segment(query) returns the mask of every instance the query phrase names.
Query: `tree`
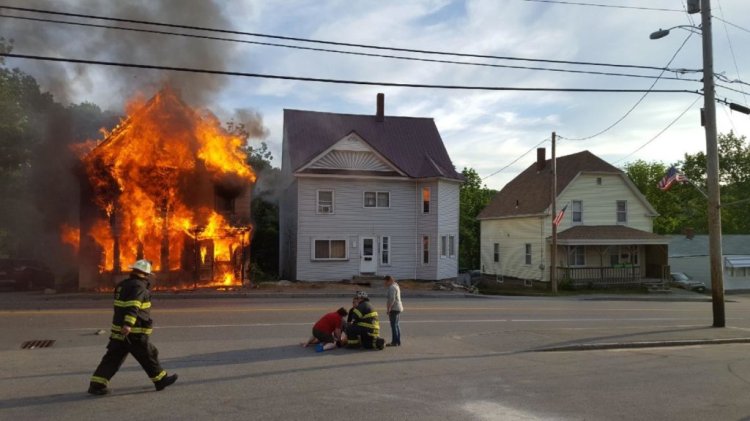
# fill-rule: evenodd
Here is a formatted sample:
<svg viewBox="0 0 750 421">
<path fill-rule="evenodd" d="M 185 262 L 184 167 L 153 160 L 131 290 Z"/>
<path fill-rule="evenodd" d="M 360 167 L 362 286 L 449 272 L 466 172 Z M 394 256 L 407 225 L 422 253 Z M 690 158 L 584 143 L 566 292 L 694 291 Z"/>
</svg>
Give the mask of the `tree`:
<svg viewBox="0 0 750 421">
<path fill-rule="evenodd" d="M 479 268 L 480 262 L 480 223 L 476 218 L 479 213 L 489 202 L 496 192 L 488 188 L 482 184 L 482 180 L 474 169 L 465 167 L 461 172 L 465 179 L 459 190 L 460 202 L 459 227 L 459 267 L 463 269 L 475 269 Z"/>
<path fill-rule="evenodd" d="M 278 198 L 280 174 L 280 170 L 272 166 L 272 154 L 264 141 L 257 146 L 247 145 L 244 150 L 247 156 L 246 162 L 253 168 L 257 177 L 252 193 L 251 212 L 253 223 L 253 231 L 250 256 L 251 266 L 250 278 L 255 282 L 270 279 L 278 278 L 279 247 L 279 219 L 278 215 L 279 207 Z M 229 131 L 247 139 L 251 136 L 244 124 L 230 121 L 227 125 Z"/>
<path fill-rule="evenodd" d="M 750 233 L 750 203 L 743 201 L 750 197 L 750 147 L 745 136 L 738 137 L 731 131 L 727 134 L 719 134 L 717 139 L 719 156 L 719 178 L 721 186 L 721 202 L 722 232 L 726 234 L 745 234 Z M 686 154 L 683 170 L 688 177 L 702 186 L 706 186 L 706 157 L 704 152 L 700 152 L 690 155 Z M 707 227 L 706 217 L 707 207 L 705 201 L 701 205 L 701 227 Z M 707 233 L 707 228 L 700 230 Z"/>
</svg>

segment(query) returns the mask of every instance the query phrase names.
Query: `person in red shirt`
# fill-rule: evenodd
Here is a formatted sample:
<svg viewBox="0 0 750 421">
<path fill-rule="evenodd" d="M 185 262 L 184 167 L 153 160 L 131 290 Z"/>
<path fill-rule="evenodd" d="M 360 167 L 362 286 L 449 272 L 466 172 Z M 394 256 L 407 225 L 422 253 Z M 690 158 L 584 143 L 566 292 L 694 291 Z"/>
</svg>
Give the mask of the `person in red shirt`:
<svg viewBox="0 0 750 421">
<path fill-rule="evenodd" d="M 321 350 L 326 349 L 331 349 L 335 347 L 335 343 L 340 340 L 341 336 L 343 317 L 347 317 L 348 311 L 342 307 L 335 312 L 327 313 L 316 322 L 312 329 L 312 335 L 307 342 L 300 344 L 304 347 L 315 344 L 322 344 Z"/>
</svg>

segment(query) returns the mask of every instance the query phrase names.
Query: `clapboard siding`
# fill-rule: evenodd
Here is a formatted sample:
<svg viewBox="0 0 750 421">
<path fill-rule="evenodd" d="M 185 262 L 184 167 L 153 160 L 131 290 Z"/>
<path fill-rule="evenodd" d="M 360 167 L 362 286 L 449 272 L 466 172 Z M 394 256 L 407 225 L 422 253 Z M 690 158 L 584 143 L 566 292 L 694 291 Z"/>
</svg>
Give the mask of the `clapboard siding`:
<svg viewBox="0 0 750 421">
<path fill-rule="evenodd" d="M 438 225 L 437 244 L 438 266 L 437 279 L 443 279 L 456 278 L 458 273 L 458 245 L 459 241 L 458 232 L 459 210 L 459 189 L 460 183 L 441 180 L 438 183 Z M 454 236 L 454 255 L 450 256 L 449 249 L 446 253 L 446 257 L 440 256 L 440 241 L 442 236 Z"/>
<path fill-rule="evenodd" d="M 316 178 L 299 178 L 298 199 L 298 226 L 299 234 L 297 240 L 297 278 L 301 280 L 336 280 L 351 277 L 360 273 L 360 250 L 359 237 L 364 236 L 376 236 L 376 250 L 380 252 L 380 238 L 385 235 L 391 237 L 391 264 L 387 266 L 378 264 L 377 275 L 388 274 L 401 278 L 414 278 L 416 239 L 415 225 L 417 205 L 415 199 L 415 185 L 414 181 L 356 180 Z M 314 238 L 325 239 L 347 239 L 348 259 L 344 261 L 312 261 L 312 242 Z M 390 208 L 364 208 L 364 195 L 365 191 L 386 191 L 390 193 Z M 333 189 L 334 193 L 334 214 L 317 214 L 317 190 Z"/>
<path fill-rule="evenodd" d="M 481 246 L 481 264 L 483 273 L 526 279 L 541 280 L 545 277 L 544 270 L 540 268 L 540 264 L 547 265 L 546 261 L 548 252 L 545 237 L 541 235 L 545 218 L 539 217 L 527 217 L 498 220 L 481 220 L 480 242 Z M 531 264 L 526 264 L 526 244 L 531 244 Z M 499 243 L 499 262 L 494 262 L 494 243 Z"/>
</svg>

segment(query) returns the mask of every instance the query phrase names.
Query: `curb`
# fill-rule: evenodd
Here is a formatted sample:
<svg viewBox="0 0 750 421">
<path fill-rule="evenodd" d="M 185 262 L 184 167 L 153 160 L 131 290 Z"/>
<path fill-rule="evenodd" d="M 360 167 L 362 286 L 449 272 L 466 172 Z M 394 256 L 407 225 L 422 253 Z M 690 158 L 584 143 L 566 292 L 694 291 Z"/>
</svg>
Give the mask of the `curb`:
<svg viewBox="0 0 750 421">
<path fill-rule="evenodd" d="M 558 352 L 599 350 L 622 349 L 655 348 L 662 347 L 692 346 L 703 345 L 716 345 L 742 343 L 750 343 L 750 338 L 728 338 L 726 339 L 710 339 L 688 340 L 649 341 L 644 341 L 624 343 L 586 343 L 533 349 L 528 352 Z"/>
</svg>

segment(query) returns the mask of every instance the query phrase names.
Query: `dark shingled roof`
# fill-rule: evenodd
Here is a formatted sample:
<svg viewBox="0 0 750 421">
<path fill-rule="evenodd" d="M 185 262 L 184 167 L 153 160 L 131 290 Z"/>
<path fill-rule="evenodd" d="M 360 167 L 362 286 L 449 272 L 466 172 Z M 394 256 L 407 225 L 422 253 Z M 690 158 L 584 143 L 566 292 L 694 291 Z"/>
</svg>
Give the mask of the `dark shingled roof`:
<svg viewBox="0 0 750 421">
<path fill-rule="evenodd" d="M 551 179 L 551 159 L 547 159 L 543 171 L 537 171 L 537 163 L 533 164 L 507 184 L 494 196 L 490 202 L 478 215 L 478 219 L 489 218 L 508 217 L 543 213 L 550 205 Z M 601 172 L 622 173 L 622 171 L 601 159 L 587 150 L 577 153 L 557 158 L 557 196 L 580 172 Z"/>
<path fill-rule="evenodd" d="M 603 241 L 608 240 L 617 241 L 621 241 L 625 240 L 634 243 L 641 242 L 667 244 L 671 240 L 667 237 L 621 225 L 610 225 L 596 226 L 578 225 L 558 233 L 557 238 L 558 242 L 563 242 L 571 240 L 588 240 Z"/>
<path fill-rule="evenodd" d="M 416 178 L 439 177 L 463 180 L 462 175 L 455 171 L 433 119 L 423 118 L 385 116 L 384 121 L 377 122 L 375 115 L 365 115 L 343 114 L 284 109 L 284 131 L 290 158 L 292 171 L 297 171 L 315 157 L 352 132 L 356 133 L 375 150 L 410 177 Z"/>
</svg>

